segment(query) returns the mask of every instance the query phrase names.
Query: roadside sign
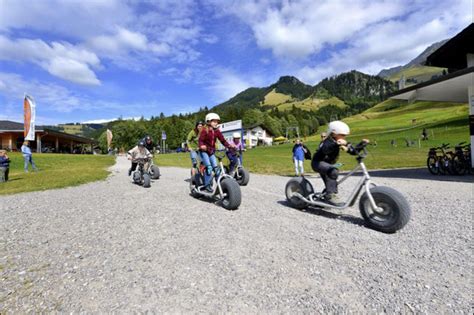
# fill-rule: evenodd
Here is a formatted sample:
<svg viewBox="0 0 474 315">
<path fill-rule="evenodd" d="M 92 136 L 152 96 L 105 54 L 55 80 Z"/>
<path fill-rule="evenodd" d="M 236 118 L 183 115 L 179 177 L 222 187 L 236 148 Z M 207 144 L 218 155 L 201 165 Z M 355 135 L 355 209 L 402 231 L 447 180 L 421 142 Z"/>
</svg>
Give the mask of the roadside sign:
<svg viewBox="0 0 474 315">
<path fill-rule="evenodd" d="M 164 131 L 162 131 L 162 135 L 161 138 L 162 140 L 166 140 L 167 138 L 166 132 Z"/>
</svg>

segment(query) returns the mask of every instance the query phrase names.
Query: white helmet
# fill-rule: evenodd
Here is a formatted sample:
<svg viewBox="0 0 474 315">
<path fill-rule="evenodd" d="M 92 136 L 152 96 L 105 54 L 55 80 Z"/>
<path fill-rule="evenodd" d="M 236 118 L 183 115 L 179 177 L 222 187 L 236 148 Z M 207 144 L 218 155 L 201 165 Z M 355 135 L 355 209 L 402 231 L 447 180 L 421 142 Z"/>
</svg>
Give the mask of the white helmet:
<svg viewBox="0 0 474 315">
<path fill-rule="evenodd" d="M 234 132 L 233 134 L 233 138 L 239 138 L 240 140 L 241 136 L 241 133 L 239 132 Z"/>
<path fill-rule="evenodd" d="M 206 122 L 208 122 L 212 120 L 216 120 L 220 121 L 220 116 L 218 114 L 214 113 L 210 113 L 208 114 L 207 114 L 205 118 Z"/>
<path fill-rule="evenodd" d="M 327 133 L 330 134 L 332 133 L 337 134 L 344 135 L 348 135 L 350 134 L 350 130 L 349 126 L 345 123 L 341 121 L 333 121 L 329 123 Z"/>
</svg>

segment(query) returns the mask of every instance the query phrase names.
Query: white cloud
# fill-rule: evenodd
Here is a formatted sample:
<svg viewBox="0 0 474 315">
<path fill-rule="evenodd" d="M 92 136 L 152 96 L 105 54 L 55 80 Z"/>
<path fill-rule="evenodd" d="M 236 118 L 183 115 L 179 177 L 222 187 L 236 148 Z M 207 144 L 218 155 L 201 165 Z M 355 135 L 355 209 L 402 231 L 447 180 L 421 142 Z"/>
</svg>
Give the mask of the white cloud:
<svg viewBox="0 0 474 315">
<path fill-rule="evenodd" d="M 401 18 L 382 21 L 369 26 L 358 32 L 347 42 L 346 48 L 337 51 L 333 50 L 327 60 L 319 61 L 313 65 L 306 64 L 298 70 L 297 75 L 302 79 L 313 84 L 328 76 L 356 69 L 365 73 L 376 74 L 382 69 L 405 64 L 420 54 L 431 44 L 450 37 L 456 34 L 470 23 L 471 16 L 469 12 L 470 4 L 468 0 L 452 3 L 449 11 L 445 11 L 444 2 L 429 6 L 411 7 L 410 13 Z"/>
<path fill-rule="evenodd" d="M 323 47 L 327 47 L 348 39 L 356 32 L 373 23 L 379 22 L 398 15 L 402 12 L 403 6 L 401 2 L 386 1 L 382 2 L 375 2 L 366 0 L 360 1 L 325 1 L 302 0 L 298 1 L 283 1 L 276 3 L 272 1 L 251 1 L 237 2 L 233 5 L 221 4 L 223 11 L 240 17 L 242 21 L 250 26 L 253 31 L 257 44 L 264 49 L 271 49 L 275 56 L 283 58 L 303 58 L 319 52 Z"/>
<path fill-rule="evenodd" d="M 0 30 L 6 31 L 26 29 L 75 38 L 76 39 L 86 39 L 99 34 L 111 32 L 115 30 L 116 25 L 123 25 L 133 21 L 134 14 L 132 8 L 127 5 L 125 1 L 113 0 L 95 0 L 91 1 L 71 0 L 66 1 L 60 0 L 46 0 L 38 1 L 16 0 L 0 0 Z"/>
<path fill-rule="evenodd" d="M 215 101 L 221 102 L 225 101 L 239 93 L 250 87 L 255 87 L 262 86 L 265 82 L 257 75 L 245 75 L 239 74 L 232 70 L 227 68 L 214 68 L 212 71 L 213 77 L 210 81 L 207 88 L 211 91 L 214 97 Z"/>
<path fill-rule="evenodd" d="M 79 47 L 66 43 L 54 42 L 50 45 L 41 40 L 20 39 L 16 40 L 11 40 L 4 36 L 0 35 L 0 60 L 9 60 L 21 62 L 31 62 L 40 66 L 54 76 L 73 82 L 85 85 L 99 85 L 100 83 L 95 74 L 91 69 L 93 67 L 100 68 L 100 61 L 94 53 Z"/>
</svg>

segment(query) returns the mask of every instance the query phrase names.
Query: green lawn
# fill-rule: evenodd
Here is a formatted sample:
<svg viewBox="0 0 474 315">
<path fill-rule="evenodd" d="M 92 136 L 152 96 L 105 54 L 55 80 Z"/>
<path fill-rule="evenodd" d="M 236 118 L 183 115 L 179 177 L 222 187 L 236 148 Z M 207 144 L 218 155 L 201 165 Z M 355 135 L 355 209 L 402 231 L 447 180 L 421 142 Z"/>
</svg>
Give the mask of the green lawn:
<svg viewBox="0 0 474 315">
<path fill-rule="evenodd" d="M 29 173 L 24 173 L 23 168 L 23 158 L 21 153 L 8 153 L 11 160 L 9 181 L 4 183 L 0 183 L 0 195 L 11 194 L 23 192 L 52 189 L 78 185 L 93 181 L 105 179 L 109 173 L 106 169 L 114 164 L 114 158 L 110 156 L 82 155 L 52 154 L 34 154 L 33 159 L 40 172 L 31 172 L 31 165 Z"/>
<path fill-rule="evenodd" d="M 430 147 L 446 143 L 456 144 L 462 141 L 469 141 L 468 114 L 468 104 L 458 104 L 427 102 L 418 102 L 411 104 L 391 100 L 382 103 L 364 113 L 345 119 L 351 128 L 352 134 L 348 139 L 353 143 L 357 143 L 363 138 L 368 138 L 378 146 L 369 146 L 369 154 L 365 161 L 369 169 L 379 169 L 413 167 L 425 167 L 427 152 Z M 261 147 L 244 152 L 244 164 L 251 172 L 267 174 L 275 174 L 288 175 L 293 174 L 292 153 L 291 155 L 292 144 L 286 144 L 269 147 Z M 160 166 L 169 166 L 190 167 L 189 154 L 175 154 L 160 155 L 155 159 Z M 356 162 L 353 156 L 341 152 L 340 161 L 345 164 L 342 170 L 348 170 L 355 166 Z M 306 144 L 313 154 L 319 143 L 319 134 L 307 139 Z M 419 141 L 423 128 L 427 128 L 429 135 L 429 141 Z M 310 161 L 305 161 L 305 172 L 311 172 Z M 414 141 L 415 145 L 406 147 L 406 139 Z M 391 140 L 395 140 L 396 146 L 391 145 Z M 325 132 L 326 126 L 322 126 L 320 130 Z"/>
</svg>

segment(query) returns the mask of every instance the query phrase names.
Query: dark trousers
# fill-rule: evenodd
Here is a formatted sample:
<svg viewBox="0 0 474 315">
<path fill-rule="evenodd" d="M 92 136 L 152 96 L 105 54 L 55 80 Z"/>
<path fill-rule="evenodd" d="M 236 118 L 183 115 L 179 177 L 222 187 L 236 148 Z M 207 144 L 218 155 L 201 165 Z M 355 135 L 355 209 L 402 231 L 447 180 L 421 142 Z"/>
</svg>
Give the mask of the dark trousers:
<svg viewBox="0 0 474 315">
<path fill-rule="evenodd" d="M 322 161 L 312 161 L 312 167 L 314 171 L 319 173 L 321 177 L 324 182 L 326 189 L 326 193 L 329 194 L 337 193 L 338 192 L 337 183 L 337 175 L 335 177 L 334 174 L 338 174 L 337 173 L 337 169 L 334 168 L 332 164 Z"/>
<path fill-rule="evenodd" d="M 8 181 L 9 171 L 9 167 L 0 167 L 0 182 L 4 182 Z"/>
<path fill-rule="evenodd" d="M 136 170 L 138 163 L 134 162 L 132 162 L 131 165 L 131 170 L 132 172 Z"/>
</svg>

